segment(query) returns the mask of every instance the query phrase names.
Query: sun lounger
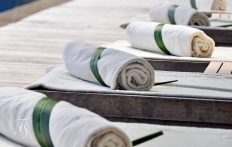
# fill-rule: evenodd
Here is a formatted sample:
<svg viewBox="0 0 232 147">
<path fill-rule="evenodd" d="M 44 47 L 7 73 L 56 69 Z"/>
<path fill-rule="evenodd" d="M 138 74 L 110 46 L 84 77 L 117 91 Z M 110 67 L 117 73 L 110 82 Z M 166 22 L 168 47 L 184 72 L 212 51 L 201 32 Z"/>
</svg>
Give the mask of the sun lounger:
<svg viewBox="0 0 232 147">
<path fill-rule="evenodd" d="M 107 87 L 101 85 L 88 82 L 81 80 L 70 75 L 65 68 L 64 65 L 60 65 L 49 68 L 46 75 L 36 82 L 26 87 L 28 89 L 36 90 L 56 99 L 61 100 L 65 100 L 78 106 L 87 108 L 111 120 L 118 121 L 156 123 L 167 124 L 212 127 L 219 127 L 232 128 L 232 121 L 231 117 L 232 107 L 232 78 L 230 75 L 212 74 L 193 73 L 175 72 L 155 71 L 155 76 L 156 82 L 167 80 L 179 80 L 178 82 L 161 86 L 155 86 L 149 91 L 145 92 L 118 90 L 111 90 Z"/>
</svg>

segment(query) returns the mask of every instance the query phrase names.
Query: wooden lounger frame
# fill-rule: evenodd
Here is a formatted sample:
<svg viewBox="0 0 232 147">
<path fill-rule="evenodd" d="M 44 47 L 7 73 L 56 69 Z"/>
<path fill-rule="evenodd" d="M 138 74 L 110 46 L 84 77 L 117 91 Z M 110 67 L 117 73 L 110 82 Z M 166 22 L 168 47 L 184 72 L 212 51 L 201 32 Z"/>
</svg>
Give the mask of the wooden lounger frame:
<svg viewBox="0 0 232 147">
<path fill-rule="evenodd" d="M 86 108 L 108 119 L 113 121 L 128 122 L 135 122 L 157 124 L 171 125 L 186 126 L 207 127 L 220 128 L 227 128 L 232 129 L 232 100 L 204 99 L 197 97 L 173 97 L 151 96 L 134 95 L 116 94 L 91 93 L 77 92 L 70 92 L 52 91 L 40 89 L 37 89 L 38 92 L 42 92 L 48 96 L 58 100 L 64 100 L 69 102 L 77 106 Z"/>
<path fill-rule="evenodd" d="M 224 99 L 203 99 L 199 97 L 175 97 L 153 96 L 136 95 L 116 94 L 95 93 L 77 92 L 72 92 L 52 91 L 40 88 L 35 90 L 55 99 L 67 101 L 77 106 L 86 108 L 112 121 L 135 122 L 170 125 L 189 126 L 203 127 L 224 128 L 232 129 L 232 100 Z M 232 74 L 232 62 L 226 62 L 190 61 L 182 61 L 174 60 L 168 61 L 151 59 L 147 59 L 156 70 L 195 72 L 217 73 Z"/>
<path fill-rule="evenodd" d="M 151 59 L 147 58 L 146 60 L 151 64 L 155 71 L 156 70 L 171 71 L 188 72 L 192 72 L 209 73 L 213 73 L 228 74 L 232 74 L 232 62 L 218 62 L 200 61 L 192 61 L 174 60 L 167 60 L 169 61 L 158 59 Z"/>
</svg>

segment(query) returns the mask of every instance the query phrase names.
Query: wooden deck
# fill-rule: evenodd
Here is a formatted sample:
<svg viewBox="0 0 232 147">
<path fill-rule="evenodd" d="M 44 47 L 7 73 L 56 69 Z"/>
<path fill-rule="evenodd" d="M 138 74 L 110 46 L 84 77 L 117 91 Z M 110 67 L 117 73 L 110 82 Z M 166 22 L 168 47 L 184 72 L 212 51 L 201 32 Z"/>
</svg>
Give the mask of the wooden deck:
<svg viewBox="0 0 232 147">
<path fill-rule="evenodd" d="M 119 0 L 115 1 L 103 0 L 76 0 L 48 9 L 26 18 L 16 23 L 5 26 L 0 29 L 0 76 L 0 86 L 8 86 L 23 87 L 35 81 L 44 75 L 44 69 L 50 65 L 63 63 L 62 54 L 63 49 L 67 43 L 73 40 L 78 39 L 88 40 L 89 41 L 96 44 L 110 43 L 121 39 L 125 39 L 125 30 L 119 28 L 120 24 L 129 20 L 132 16 L 143 13 L 148 13 L 150 7 L 154 2 L 154 0 L 147 0 L 143 1 L 139 0 Z M 35 9 L 32 6 L 31 9 Z"/>
<path fill-rule="evenodd" d="M 35 0 L 37 1 L 30 2 L 26 4 L 8 10 L 0 13 L 0 26 L 4 26 L 10 23 L 12 23 L 20 20 L 24 18 L 40 11 L 51 7 L 63 3 L 70 1 L 71 0 Z"/>
<path fill-rule="evenodd" d="M 138 0 L 75 0 L 65 4 L 51 8 L 24 19 L 19 22 L 0 28 L 0 87 L 5 86 L 23 87 L 34 82 L 42 76 L 46 67 L 55 64 L 59 64 L 63 63 L 62 55 L 63 49 L 68 42 L 77 39 L 84 39 L 97 44 L 110 43 L 118 40 L 125 39 L 125 30 L 119 28 L 118 26 L 138 14 L 144 13 L 148 13 L 150 7 L 154 2 L 156 0 L 146 0 L 144 1 Z M 166 134 L 160 142 L 156 143 L 157 146 L 167 146 L 171 143 L 171 146 L 186 146 L 186 144 L 194 146 L 206 146 L 210 144 L 212 146 L 222 146 L 226 147 L 231 145 L 231 137 L 229 133 L 224 133 L 230 131 L 224 130 L 220 133 L 209 131 L 205 129 L 200 129 L 200 131 L 191 132 L 187 127 L 184 133 L 178 130 L 172 134 L 168 133 L 174 129 L 161 128 Z M 142 131 L 131 132 L 137 137 L 141 137 L 136 135 L 143 135 L 148 134 L 148 130 L 154 133 L 154 128 L 149 127 L 146 125 L 141 126 L 131 125 L 127 130 L 137 130 L 141 129 Z M 144 144 L 144 146 L 154 146 L 154 141 L 149 144 Z M 177 107 L 181 105 L 176 103 L 170 103 Z M 166 102 L 164 98 L 161 102 L 164 106 Z M 50 93 L 50 96 L 56 96 L 56 93 Z M 83 102 L 88 102 L 81 96 Z M 188 105 L 185 105 L 186 109 L 189 109 Z M 143 105 L 148 105 L 146 101 Z M 90 96 L 89 98 L 97 100 Z M 187 104 L 191 105 L 194 103 L 189 103 Z M 203 130 L 207 133 L 202 133 Z M 106 105 L 109 103 L 102 103 Z M 193 114 L 190 119 L 194 117 Z M 71 95 L 74 97 L 77 95 Z M 116 97 L 112 97 L 110 100 Z M 219 117 L 221 115 L 217 113 Z"/>
</svg>

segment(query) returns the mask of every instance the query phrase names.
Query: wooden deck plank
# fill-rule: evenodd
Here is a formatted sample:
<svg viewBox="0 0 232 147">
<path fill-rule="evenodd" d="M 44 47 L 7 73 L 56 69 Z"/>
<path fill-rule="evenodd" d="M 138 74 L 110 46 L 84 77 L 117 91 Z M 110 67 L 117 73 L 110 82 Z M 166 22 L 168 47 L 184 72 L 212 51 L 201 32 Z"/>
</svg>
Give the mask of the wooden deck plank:
<svg viewBox="0 0 232 147">
<path fill-rule="evenodd" d="M 35 1 L 27 4 L 16 7 L 12 9 L 10 9 L 1 13 L 0 14 L 0 26 L 3 26 L 8 24 L 11 23 L 21 20 L 21 19 L 26 17 L 30 15 L 53 6 L 69 1 L 71 0 L 38 0 L 40 1 Z"/>
<path fill-rule="evenodd" d="M 148 13 L 150 7 L 154 2 L 154 0 L 147 0 L 142 2 L 139 0 L 120 0 L 116 1 L 100 0 L 76 0 L 45 10 L 21 20 L 21 21 L 0 28 L 0 45 L 0 86 L 10 86 L 23 87 L 39 79 L 44 73 L 45 68 L 50 65 L 63 63 L 62 55 L 63 49 L 68 42 L 78 39 L 83 39 L 99 45 L 105 43 L 110 43 L 118 40 L 125 39 L 125 30 L 118 28 L 121 23 L 126 21 L 135 15 L 143 13 Z M 18 13 L 24 13 L 21 7 L 17 10 L 7 12 L 8 16 L 12 15 L 10 19 L 14 20 L 13 16 Z M 35 12 L 36 5 L 34 3 L 27 7 L 31 8 L 27 10 Z M 37 7 L 47 7 L 45 2 Z M 4 16 L 0 14 L 0 20 Z M 61 1 L 57 1 L 56 4 L 61 3 Z M 49 0 L 47 4 L 51 1 Z"/>
<path fill-rule="evenodd" d="M 204 127 L 223 128 L 232 129 L 232 121 L 231 116 L 232 106 L 232 100 L 214 99 L 200 99 L 197 97 L 185 97 L 185 98 L 177 96 L 173 97 L 161 96 L 147 96 L 143 95 L 121 94 L 112 94 L 80 92 L 66 92 L 50 90 L 42 90 L 39 88 L 34 90 L 36 90 L 45 94 L 49 97 L 52 97 L 58 100 L 64 100 L 69 102 L 77 106 L 86 108 L 108 119 L 113 121 L 126 122 L 135 122 L 168 125 Z"/>
<path fill-rule="evenodd" d="M 114 42 L 120 40 L 126 39 L 125 30 L 119 28 L 120 24 L 127 21 L 135 15 L 143 13 L 148 13 L 150 7 L 154 2 L 154 0 L 148 0 L 144 1 L 138 0 L 119 0 L 115 1 L 103 0 L 75 0 L 38 13 L 13 24 L 0 28 L 0 87 L 7 86 L 23 87 L 32 83 L 44 75 L 46 66 L 63 63 L 62 55 L 63 49 L 68 42 L 77 39 L 83 39 L 99 45 L 101 44 Z M 213 126 L 217 124 L 226 128 L 232 128 L 232 123 L 230 118 L 231 114 L 231 102 L 213 102 L 206 100 L 197 100 L 187 99 L 179 100 L 164 98 L 151 99 L 150 97 L 144 98 L 137 98 L 136 96 L 118 97 L 116 95 L 109 97 L 105 95 L 98 94 L 69 93 L 66 98 L 62 98 L 75 104 L 89 109 L 113 120 L 119 120 L 128 119 L 128 121 L 138 121 L 139 118 L 147 119 L 146 122 L 155 123 L 162 120 L 164 124 L 171 121 L 175 124 L 183 120 L 183 125 L 187 125 L 192 122 L 197 123 L 197 125 L 206 126 L 207 123 Z M 65 93 L 59 93 L 48 91 L 41 91 L 52 97 L 56 98 Z M 133 103 L 139 106 L 126 110 L 127 105 L 131 106 Z M 96 105 L 91 104 L 100 99 L 102 103 L 96 103 Z M 115 114 L 113 117 L 108 114 L 108 110 Z M 203 113 L 201 118 L 198 112 L 201 109 Z M 119 106 L 110 107 L 113 102 Z M 208 63 L 204 63 L 204 66 L 208 67 Z M 196 108 L 192 111 L 188 110 L 191 108 Z M 145 108 L 140 110 L 134 108 Z M 77 101 L 76 97 L 81 98 Z M 115 100 L 119 100 L 118 104 Z M 124 113 L 117 113 L 119 112 L 126 112 Z"/>
<path fill-rule="evenodd" d="M 14 85 L 13 81 L 15 81 L 15 86 L 23 87 L 39 79 L 44 73 L 44 69 L 48 66 L 55 64 L 63 64 L 62 54 L 63 50 L 67 43 L 73 40 L 80 39 L 86 40 L 98 45 L 114 42 L 118 40 L 126 40 L 125 31 L 118 26 L 127 21 L 135 15 L 143 13 L 148 13 L 150 7 L 154 2 L 154 0 L 147 0 L 142 2 L 139 0 L 120 0 L 116 1 L 100 0 L 74 0 L 40 12 L 23 19 L 20 21 L 0 28 L 0 53 L 0 86 Z M 209 63 L 204 63 L 198 70 L 203 72 Z M 165 63 L 159 64 L 161 66 Z M 38 68 L 38 71 L 34 70 Z"/>
</svg>

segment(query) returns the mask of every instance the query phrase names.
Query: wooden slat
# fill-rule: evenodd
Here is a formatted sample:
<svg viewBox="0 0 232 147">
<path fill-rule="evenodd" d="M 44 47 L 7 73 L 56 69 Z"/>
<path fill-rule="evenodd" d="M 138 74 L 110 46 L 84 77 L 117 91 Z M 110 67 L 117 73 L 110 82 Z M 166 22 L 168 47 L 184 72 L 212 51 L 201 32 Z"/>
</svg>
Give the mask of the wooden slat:
<svg viewBox="0 0 232 147">
<path fill-rule="evenodd" d="M 198 72 L 203 73 L 209 64 L 209 62 L 207 61 L 203 62 L 201 61 L 195 62 L 191 61 L 175 60 L 162 60 L 156 59 L 158 60 L 152 59 L 147 59 L 145 58 L 152 66 L 154 69 L 155 70 L 171 71 L 188 72 Z M 210 73 L 212 73 L 211 71 Z"/>
<path fill-rule="evenodd" d="M 63 49 L 68 42 L 77 39 L 87 40 L 98 45 L 107 43 L 111 43 L 119 40 L 126 39 L 125 30 L 118 27 L 122 22 L 126 22 L 135 15 L 143 13 L 148 13 L 150 7 L 154 2 L 154 0 L 148 0 L 144 1 L 138 0 L 119 0 L 115 1 L 105 0 L 76 0 L 39 13 L 24 19 L 19 22 L 0 28 L 0 87 L 5 86 L 10 86 L 23 87 L 34 82 L 42 76 L 46 67 L 55 64 L 63 64 L 62 54 Z M 156 123 L 156 122 L 165 124 L 172 123 L 181 125 L 202 126 L 206 126 L 232 128 L 231 116 L 232 108 L 232 102 L 228 100 L 210 100 L 191 98 L 167 97 L 150 97 L 130 95 L 107 95 L 96 93 L 76 93 L 44 91 L 40 91 L 51 97 L 61 100 L 65 100 L 79 106 L 87 108 L 97 113 L 113 120 L 122 121 Z M 160 61 L 153 61 L 149 62 L 155 65 L 155 63 L 157 68 L 165 70 L 179 70 L 188 69 L 191 73 L 192 70 L 203 73 L 210 62 L 184 62 L 178 61 L 174 62 Z M 225 38 L 213 38 L 219 40 L 221 44 L 232 42 L 230 38 L 231 32 L 224 31 Z M 222 34 L 220 32 L 208 30 L 208 33 Z"/>
<path fill-rule="evenodd" d="M 37 0 L 39 1 L 35 1 L 28 4 L 17 7 L 14 8 L 4 12 L 0 13 L 0 26 L 3 26 L 8 24 L 11 23 L 21 20 L 23 18 L 40 11 L 44 9 L 46 9 L 52 6 L 54 6 L 68 1 L 70 0 Z"/>
<path fill-rule="evenodd" d="M 208 66 L 204 72 L 205 73 L 216 73 L 223 74 L 227 74 L 231 75 L 232 73 L 232 63 L 230 62 L 210 62 L 209 66 Z"/>
<path fill-rule="evenodd" d="M 231 74 L 232 76 L 232 63 L 223 62 L 223 64 L 218 73 L 223 74 Z"/>
<path fill-rule="evenodd" d="M 73 40 L 80 39 L 87 40 L 95 44 L 111 43 L 121 39 L 126 39 L 125 34 L 125 30 L 123 30 L 118 27 L 120 23 L 125 21 L 137 14 L 142 13 L 148 13 L 150 7 L 154 2 L 154 0 L 147 0 L 142 3 L 138 0 L 133 1 L 129 0 L 122 1 L 122 0 L 117 1 L 99 0 L 80 0 L 76 1 L 72 1 L 43 11 L 24 19 L 19 22 L 0 28 L 0 86 L 12 86 L 23 87 L 34 82 L 42 76 L 46 67 L 55 64 L 59 64 L 63 63 L 62 55 L 63 49 L 67 43 Z M 11 21 L 17 21 L 22 16 L 27 13 L 31 13 L 38 12 L 38 7 L 48 8 L 52 5 L 64 2 L 69 0 L 56 1 L 52 0 L 40 0 L 40 5 L 37 3 L 31 3 L 10 11 L 4 12 L 4 14 L 0 14 L 0 20 Z M 17 20 L 15 16 L 18 16 Z"/>
<path fill-rule="evenodd" d="M 170 125 L 181 125 L 188 126 L 207 127 L 224 128 L 228 128 L 232 129 L 232 101 L 228 100 L 204 99 L 194 98 L 172 97 L 152 96 L 130 95 L 93 93 L 52 91 L 47 90 L 37 89 L 37 91 L 41 92 L 52 98 L 59 100 L 64 100 L 69 102 L 77 106 L 86 108 L 107 118 L 114 121 L 135 122 L 152 123 Z"/>
<path fill-rule="evenodd" d="M 218 72 L 223 64 L 222 62 L 210 62 L 209 66 L 208 66 L 204 72 L 205 73 L 218 73 Z"/>
<path fill-rule="evenodd" d="M 24 19 L 19 22 L 0 28 L 0 86 L 9 86 L 7 85 L 23 87 L 34 82 L 42 76 L 46 67 L 55 64 L 62 64 L 63 62 L 62 56 L 63 50 L 67 43 L 73 40 L 80 39 L 86 40 L 98 45 L 104 44 L 126 39 L 125 30 L 118 28 L 120 24 L 127 21 L 135 15 L 148 13 L 150 7 L 154 2 L 154 0 L 147 0 L 142 2 L 139 0 L 120 0 L 116 1 L 102 0 L 75 0 L 43 11 Z M 158 63 L 155 69 L 170 70 L 186 70 L 192 72 L 204 72 L 209 63 L 207 62 L 190 62 L 186 63 L 182 62 L 151 61 L 152 64 Z M 231 44 L 231 31 L 224 31 L 222 32 L 217 30 L 213 31 L 204 28 L 206 33 L 214 35 L 213 39 L 217 40 L 220 44 Z M 14 14 L 22 12 L 14 10 Z M 224 35 L 221 37 L 217 37 L 219 33 Z M 32 10 L 35 5 L 33 4 Z M 188 66 L 193 68 L 187 68 Z M 182 69 L 180 67 L 186 67 Z"/>
</svg>

